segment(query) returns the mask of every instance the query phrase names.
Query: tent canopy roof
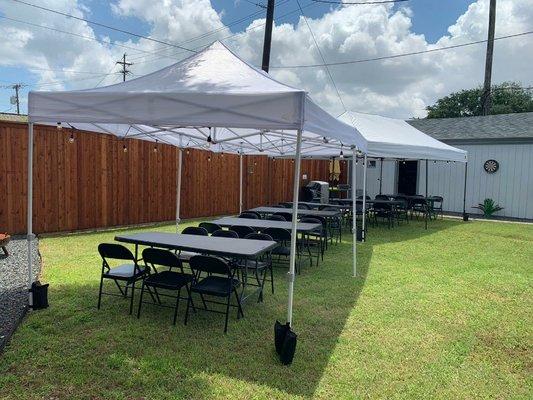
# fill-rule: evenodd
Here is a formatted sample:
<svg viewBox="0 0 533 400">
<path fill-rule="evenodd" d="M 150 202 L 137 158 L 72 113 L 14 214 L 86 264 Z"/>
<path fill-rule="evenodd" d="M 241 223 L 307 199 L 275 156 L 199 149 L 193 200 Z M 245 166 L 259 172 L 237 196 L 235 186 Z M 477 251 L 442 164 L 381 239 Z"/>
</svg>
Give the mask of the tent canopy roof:
<svg viewBox="0 0 533 400">
<path fill-rule="evenodd" d="M 347 111 L 338 118 L 354 126 L 364 138 L 367 156 L 375 158 L 396 159 L 422 159 L 467 162 L 467 152 L 451 146 L 437 140 L 413 127 L 404 120 L 363 113 Z M 339 152 L 328 148 L 318 148 L 314 149 L 304 149 L 302 154 L 303 158 L 326 158 L 339 156 Z M 345 156 L 350 157 L 350 152 L 344 152 Z"/>
<path fill-rule="evenodd" d="M 187 143 L 193 141 L 203 144 L 210 133 L 209 127 L 217 127 L 217 140 L 227 142 L 226 151 L 241 146 L 244 152 L 256 152 L 275 155 L 286 152 L 278 150 L 282 144 L 288 153 L 296 139 L 295 130 L 302 129 L 305 140 L 315 147 L 327 136 L 331 140 L 330 147 L 338 147 L 341 142 L 347 146 L 355 146 L 365 152 L 365 142 L 354 127 L 335 118 L 314 103 L 304 91 L 279 82 L 266 73 L 246 63 L 220 42 L 215 42 L 209 47 L 177 63 L 147 75 L 125 82 L 95 89 L 53 92 L 29 92 L 29 122 L 37 122 L 81 124 L 93 124 L 92 130 L 129 137 L 153 140 L 158 139 L 174 144 L 178 141 Z"/>
</svg>

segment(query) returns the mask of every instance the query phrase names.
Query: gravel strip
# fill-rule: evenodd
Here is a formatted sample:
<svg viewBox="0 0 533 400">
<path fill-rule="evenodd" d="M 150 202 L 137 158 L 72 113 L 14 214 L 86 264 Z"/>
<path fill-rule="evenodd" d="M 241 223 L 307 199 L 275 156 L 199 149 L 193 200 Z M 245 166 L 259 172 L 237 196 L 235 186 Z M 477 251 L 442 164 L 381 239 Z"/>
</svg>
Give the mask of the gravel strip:
<svg viewBox="0 0 533 400">
<path fill-rule="evenodd" d="M 0 351 L 2 350 L 15 330 L 27 310 L 28 297 L 27 286 L 28 273 L 27 266 L 27 242 L 24 236 L 13 237 L 7 247 L 10 256 L 6 257 L 0 249 Z M 36 238 L 32 242 L 33 257 L 34 267 L 33 269 L 35 276 L 39 275 L 41 262 L 38 247 L 38 239 Z"/>
</svg>

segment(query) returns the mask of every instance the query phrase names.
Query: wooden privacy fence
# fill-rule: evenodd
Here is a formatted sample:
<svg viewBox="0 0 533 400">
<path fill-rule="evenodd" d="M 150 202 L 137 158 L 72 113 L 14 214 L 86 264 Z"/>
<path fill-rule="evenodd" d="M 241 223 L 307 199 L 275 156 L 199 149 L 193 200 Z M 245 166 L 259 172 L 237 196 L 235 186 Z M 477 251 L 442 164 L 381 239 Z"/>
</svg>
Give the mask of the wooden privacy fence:
<svg viewBox="0 0 533 400">
<path fill-rule="evenodd" d="M 123 140 L 110 135 L 67 129 L 58 130 L 52 126 L 36 125 L 34 129 L 34 191 L 33 224 L 35 233 L 44 233 L 79 230 L 174 220 L 176 211 L 177 159 L 177 148 L 163 144 L 131 139 Z M 239 200 L 239 156 L 191 149 L 183 151 L 183 163 L 181 205 L 181 218 L 189 218 L 237 213 Z M 26 232 L 27 188 L 27 124 L 0 122 L 0 232 L 21 233 Z M 265 156 L 243 156 L 243 200 L 245 209 L 292 199 L 293 160 L 272 159 Z M 329 180 L 329 162 L 321 160 L 303 160 L 301 171 L 310 180 Z M 345 179 L 346 165 L 342 166 L 341 180 Z M 69 140 L 72 134 L 74 141 Z"/>
</svg>

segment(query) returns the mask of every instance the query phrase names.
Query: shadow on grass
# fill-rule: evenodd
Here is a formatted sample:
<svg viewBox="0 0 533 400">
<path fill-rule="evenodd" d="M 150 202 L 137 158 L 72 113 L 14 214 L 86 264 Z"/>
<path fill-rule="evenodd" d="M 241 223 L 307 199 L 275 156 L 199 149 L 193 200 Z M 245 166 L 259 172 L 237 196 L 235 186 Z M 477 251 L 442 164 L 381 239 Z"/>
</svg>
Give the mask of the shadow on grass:
<svg viewBox="0 0 533 400">
<path fill-rule="evenodd" d="M 43 395 L 69 395 L 64 390 L 74 387 L 89 396 L 108 397 L 115 391 L 130 392 L 136 397 L 156 397 L 161 393 L 189 398 L 202 398 L 238 391 L 244 397 L 252 397 L 257 389 L 265 391 L 269 397 L 282 397 L 286 394 L 310 397 L 315 392 L 350 314 L 357 313 L 356 304 L 366 282 L 374 246 L 402 240 L 412 240 L 461 223 L 457 221 L 436 221 L 426 231 L 419 222 L 390 230 L 383 228 L 370 228 L 367 242 L 358 246 L 358 278 L 352 279 L 351 236 L 345 234 L 341 244 L 331 246 L 319 267 L 304 266 L 295 283 L 293 326 L 299 335 L 295 361 L 289 368 L 281 365 L 274 350 L 273 339 L 273 324 L 276 319 L 286 320 L 287 286 L 284 269 L 275 269 L 276 294 L 266 293 L 264 303 L 247 302 L 244 309 L 245 319 L 237 320 L 234 312 L 230 317 L 228 335 L 223 335 L 223 316 L 199 311 L 192 315 L 187 326 L 182 325 L 186 302 L 181 302 L 177 326 L 171 326 L 172 310 L 146 305 L 140 320 L 127 314 L 128 300 L 104 296 L 102 310 L 96 311 L 99 272 L 98 261 L 86 268 L 88 279 L 77 284 L 53 282 L 50 293 L 51 308 L 30 316 L 22 326 L 15 352 L 27 352 L 31 365 L 9 365 L 9 357 L 18 358 L 15 354 L 9 355 L 7 362 L 1 363 L 0 373 L 8 372 L 17 376 L 29 367 L 39 372 L 38 379 L 25 382 L 25 388 L 34 386 Z"/>
</svg>

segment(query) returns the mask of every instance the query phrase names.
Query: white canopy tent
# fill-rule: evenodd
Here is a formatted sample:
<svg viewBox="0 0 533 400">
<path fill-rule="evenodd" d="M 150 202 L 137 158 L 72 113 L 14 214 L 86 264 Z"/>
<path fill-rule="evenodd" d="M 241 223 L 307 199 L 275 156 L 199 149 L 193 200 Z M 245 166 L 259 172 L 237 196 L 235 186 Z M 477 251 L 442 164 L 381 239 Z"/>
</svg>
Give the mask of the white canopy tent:
<svg viewBox="0 0 533 400">
<path fill-rule="evenodd" d="M 363 209 L 366 209 L 366 192 L 367 158 L 386 159 L 417 160 L 426 160 L 426 175 L 427 173 L 427 160 L 460 162 L 467 163 L 467 152 L 451 146 L 437 140 L 413 127 L 404 120 L 357 112 L 347 111 L 341 115 L 339 119 L 355 127 L 357 131 L 363 136 L 367 150 L 364 155 L 360 155 L 363 159 Z M 341 156 L 341 152 L 327 147 L 325 148 L 308 148 L 302 150 L 302 158 L 329 158 Z M 355 180 L 355 163 L 352 163 L 352 181 Z M 343 152 L 342 158 L 357 158 Z M 365 231 L 366 225 L 365 217 L 362 221 L 363 235 Z M 354 189 L 356 184 L 351 184 Z"/>
<path fill-rule="evenodd" d="M 301 151 L 327 147 L 337 152 L 341 144 L 353 150 L 367 151 L 365 141 L 355 128 L 333 117 L 314 103 L 304 91 L 281 83 L 241 59 L 220 42 L 216 42 L 204 50 L 175 64 L 145 76 L 122 83 L 96 89 L 53 92 L 29 92 L 28 203 L 28 267 L 30 288 L 33 281 L 31 253 L 32 226 L 33 123 L 53 123 L 115 135 L 122 138 L 135 138 L 162 142 L 179 146 L 179 163 L 181 168 L 182 147 L 209 148 L 213 151 L 225 151 L 243 154 L 260 154 L 279 156 L 289 153 L 295 154 L 293 197 L 293 213 L 297 213 Z M 293 218 L 289 278 L 288 323 L 292 324 L 292 310 L 295 270 L 296 240 L 296 218 Z M 182 179 L 178 175 L 177 217 L 179 221 L 179 194 Z"/>
</svg>

